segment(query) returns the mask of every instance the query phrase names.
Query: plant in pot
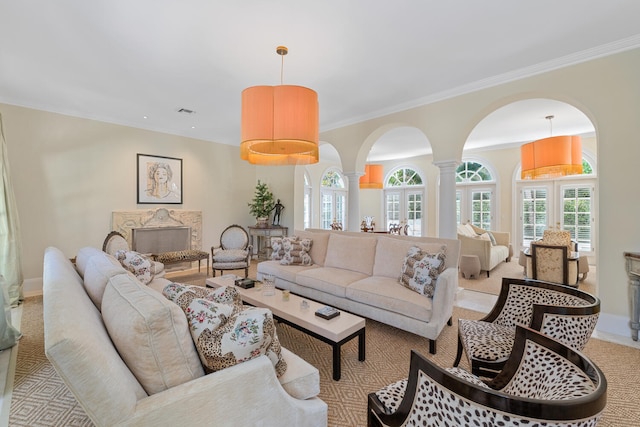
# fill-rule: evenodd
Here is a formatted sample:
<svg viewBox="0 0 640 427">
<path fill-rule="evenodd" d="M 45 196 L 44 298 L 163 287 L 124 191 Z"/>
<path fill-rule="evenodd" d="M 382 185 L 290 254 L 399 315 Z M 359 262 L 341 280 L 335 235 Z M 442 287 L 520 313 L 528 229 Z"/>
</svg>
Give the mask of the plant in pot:
<svg viewBox="0 0 640 427">
<path fill-rule="evenodd" d="M 274 195 L 269 189 L 266 183 L 262 183 L 259 179 L 255 189 L 254 197 L 251 203 L 247 203 L 250 209 L 250 213 L 256 218 L 258 227 L 268 227 L 269 216 L 275 205 Z"/>
</svg>

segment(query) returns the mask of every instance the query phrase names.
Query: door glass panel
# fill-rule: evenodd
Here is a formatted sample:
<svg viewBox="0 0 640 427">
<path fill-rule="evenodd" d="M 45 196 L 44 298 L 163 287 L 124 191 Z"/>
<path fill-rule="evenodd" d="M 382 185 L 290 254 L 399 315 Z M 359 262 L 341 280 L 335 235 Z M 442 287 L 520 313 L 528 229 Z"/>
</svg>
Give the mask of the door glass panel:
<svg viewBox="0 0 640 427">
<path fill-rule="evenodd" d="M 571 238 L 578 243 L 578 251 L 592 251 L 592 219 L 591 215 L 592 201 L 592 193 L 590 186 L 577 186 L 575 187 L 564 187 L 563 194 L 563 220 L 562 229 L 571 232 Z"/>
<path fill-rule="evenodd" d="M 388 192 L 386 195 L 386 216 L 387 220 L 386 229 L 388 230 L 390 224 L 400 224 L 400 193 L 394 192 Z"/>
<path fill-rule="evenodd" d="M 548 216 L 547 207 L 548 203 L 547 198 L 548 193 L 546 188 L 525 188 L 522 192 L 523 196 L 522 201 L 522 224 L 523 246 L 528 247 L 532 241 L 541 239 L 543 235 L 544 229 L 546 229 Z"/>
<path fill-rule="evenodd" d="M 487 230 L 491 229 L 491 191 L 472 191 L 472 224 L 476 226 Z"/>
<path fill-rule="evenodd" d="M 423 210 L 422 201 L 422 193 L 409 193 L 407 199 L 407 223 L 409 226 L 408 230 L 408 234 L 414 236 L 422 236 L 422 232 L 421 228 L 422 224 L 422 214 Z"/>
</svg>

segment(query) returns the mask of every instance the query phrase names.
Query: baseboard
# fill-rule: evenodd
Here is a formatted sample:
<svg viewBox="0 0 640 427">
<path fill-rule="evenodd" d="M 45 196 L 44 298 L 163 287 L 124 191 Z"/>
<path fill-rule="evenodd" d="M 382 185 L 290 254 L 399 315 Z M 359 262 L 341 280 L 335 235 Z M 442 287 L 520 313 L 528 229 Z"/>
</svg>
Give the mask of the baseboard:
<svg viewBox="0 0 640 427">
<path fill-rule="evenodd" d="M 622 316 L 604 313 L 601 312 L 594 332 L 592 336 L 599 339 L 624 345 L 637 348 L 640 348 L 640 341 L 634 341 L 631 337 L 631 330 L 629 326 L 629 318 Z"/>
</svg>

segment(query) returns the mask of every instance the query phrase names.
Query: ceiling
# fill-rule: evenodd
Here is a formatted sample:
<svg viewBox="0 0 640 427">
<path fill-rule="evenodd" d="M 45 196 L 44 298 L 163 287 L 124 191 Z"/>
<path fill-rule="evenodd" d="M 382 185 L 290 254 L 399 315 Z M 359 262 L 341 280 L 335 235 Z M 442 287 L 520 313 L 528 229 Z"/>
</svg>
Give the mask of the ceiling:
<svg viewBox="0 0 640 427">
<path fill-rule="evenodd" d="M 640 46 L 640 3 L 636 0 L 529 0 L 443 1 L 421 0 L 329 0 L 310 2 L 295 0 L 253 0 L 231 1 L 197 0 L 28 0 L 20 1 L 0 0 L 0 102 L 233 145 L 240 145 L 240 92 L 251 85 L 280 85 L 281 59 L 274 51 L 277 45 L 287 45 L 290 53 L 284 58 L 283 83 L 307 86 L 319 92 L 321 132 L 357 122 Z M 502 108 L 486 118 L 470 135 L 466 148 L 518 142 L 550 135 L 546 116 L 554 113 L 553 134 L 594 132 L 585 116 L 571 107 L 537 99 Z M 411 129 L 401 129 L 388 133 L 369 155 L 372 160 L 408 155 L 406 150 L 425 150 L 424 137 Z M 178 110 L 192 110 L 191 115 Z"/>
</svg>

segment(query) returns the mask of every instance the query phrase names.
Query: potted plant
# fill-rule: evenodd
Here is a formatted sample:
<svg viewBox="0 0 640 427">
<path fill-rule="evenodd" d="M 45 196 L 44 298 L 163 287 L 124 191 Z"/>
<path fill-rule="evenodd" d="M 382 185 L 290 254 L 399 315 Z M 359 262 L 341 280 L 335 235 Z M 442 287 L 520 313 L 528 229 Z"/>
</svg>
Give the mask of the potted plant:
<svg viewBox="0 0 640 427">
<path fill-rule="evenodd" d="M 270 213 L 275 207 L 274 195 L 269 189 L 266 183 L 262 183 L 259 179 L 255 189 L 254 197 L 251 203 L 247 203 L 250 209 L 250 213 L 256 218 L 258 227 L 267 227 Z"/>
</svg>

